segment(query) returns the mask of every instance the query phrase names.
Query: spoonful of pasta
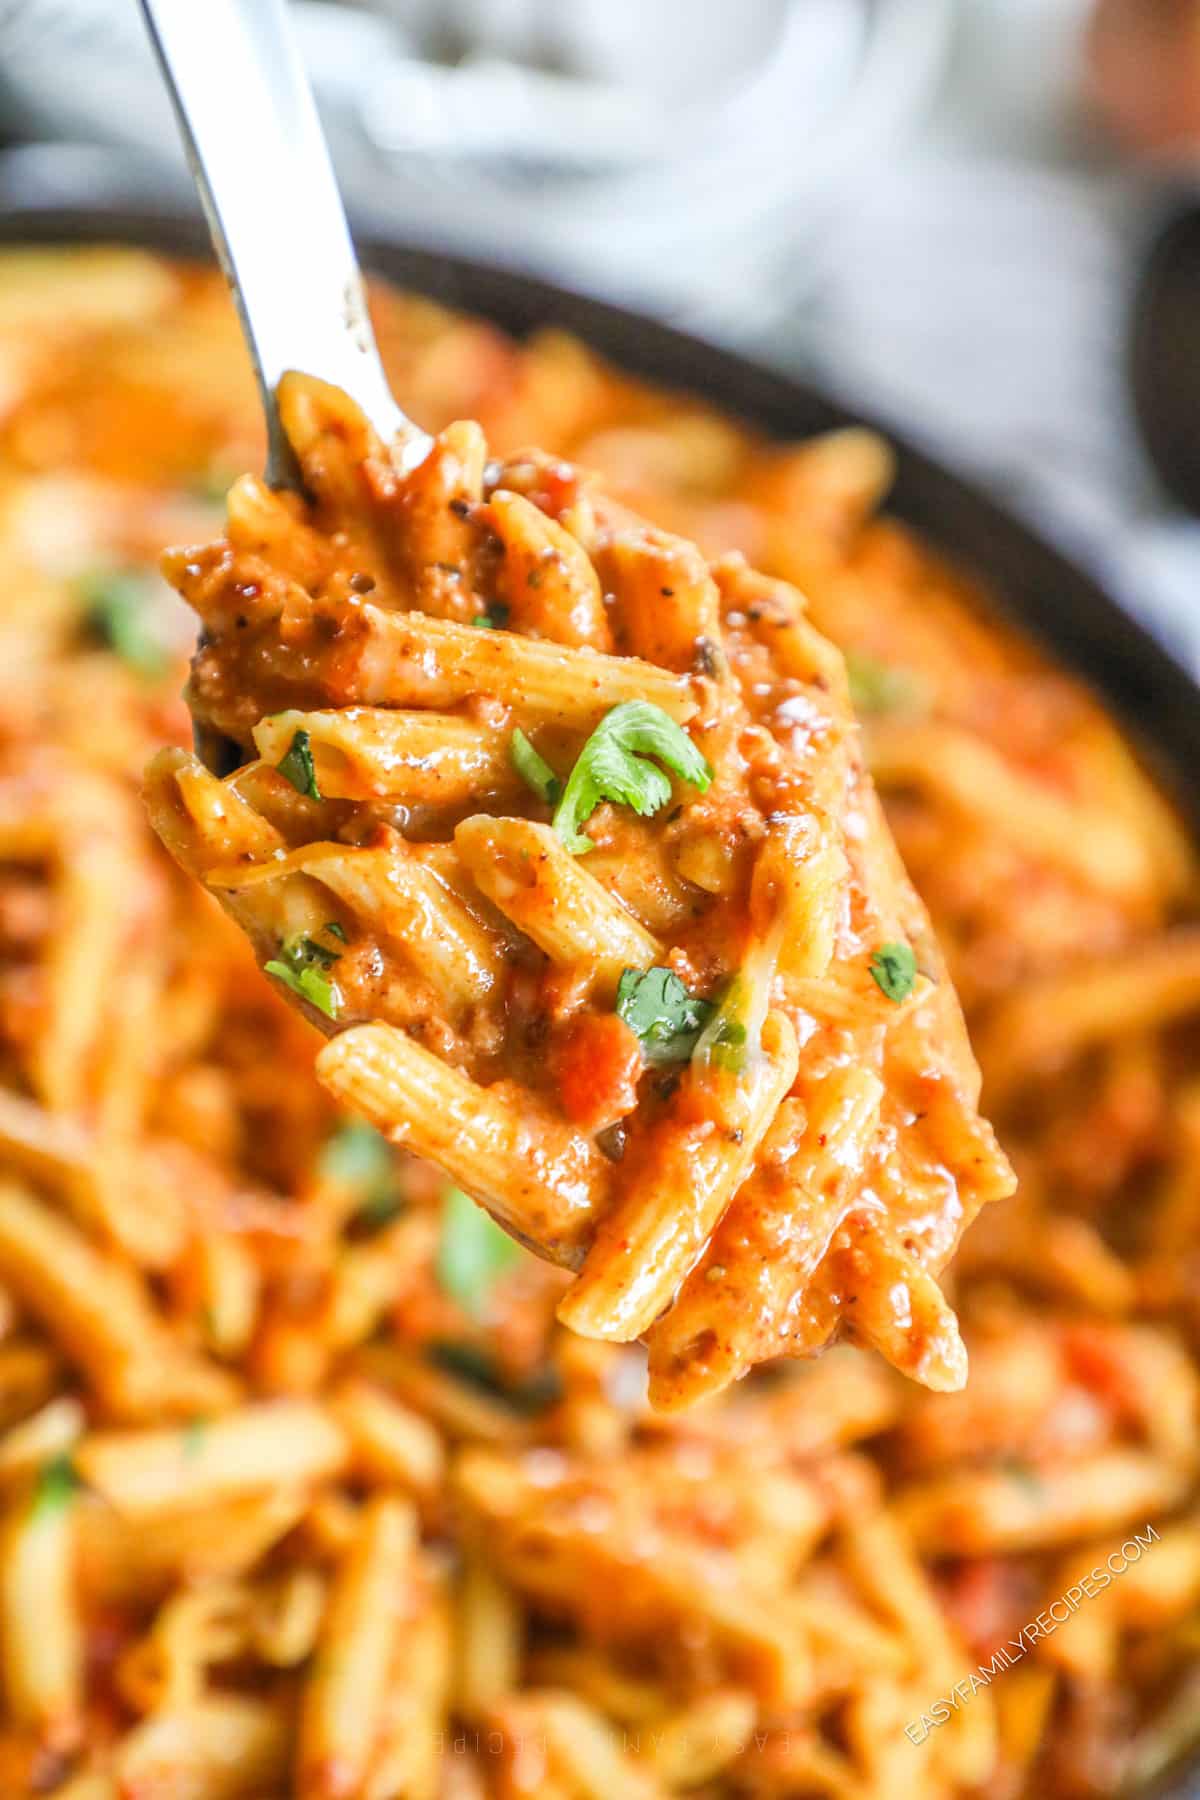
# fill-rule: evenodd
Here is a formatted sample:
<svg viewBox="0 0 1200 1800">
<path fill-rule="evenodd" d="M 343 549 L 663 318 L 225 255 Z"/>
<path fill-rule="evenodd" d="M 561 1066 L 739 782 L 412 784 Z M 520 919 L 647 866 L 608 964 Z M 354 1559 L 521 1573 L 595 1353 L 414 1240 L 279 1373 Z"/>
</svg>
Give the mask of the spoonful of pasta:
<svg viewBox="0 0 1200 1800">
<path fill-rule="evenodd" d="M 430 438 L 398 410 L 386 386 L 334 180 L 280 0 L 144 0 L 263 389 L 271 451 L 267 474 L 234 482 L 220 540 L 168 552 L 164 569 L 203 625 L 187 695 L 205 757 L 164 750 L 147 772 L 146 801 L 162 841 L 247 932 L 266 977 L 329 1038 L 315 1065 L 324 1085 L 397 1144 L 439 1165 L 514 1237 L 571 1273 L 558 1316 L 584 1336 L 648 1344 L 651 1402 L 678 1409 L 779 1355 L 813 1355 L 839 1334 L 876 1348 L 908 1376 L 943 1390 L 966 1380 L 965 1351 L 936 1277 L 981 1204 L 1012 1191 L 1012 1175 L 977 1107 L 979 1078 L 944 964 L 865 773 L 841 655 L 810 625 L 801 594 L 729 555 L 716 560 L 615 505 L 588 474 L 532 449 L 499 461 L 469 420 Z"/>
</svg>

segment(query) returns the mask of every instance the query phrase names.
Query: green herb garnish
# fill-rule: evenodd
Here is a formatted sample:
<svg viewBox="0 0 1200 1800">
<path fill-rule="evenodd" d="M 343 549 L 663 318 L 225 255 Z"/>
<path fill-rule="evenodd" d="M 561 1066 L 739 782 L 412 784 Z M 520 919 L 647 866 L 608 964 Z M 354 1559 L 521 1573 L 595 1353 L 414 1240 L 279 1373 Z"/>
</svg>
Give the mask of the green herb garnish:
<svg viewBox="0 0 1200 1800">
<path fill-rule="evenodd" d="M 38 1472 L 31 1503 L 31 1517 L 37 1519 L 51 1516 L 69 1503 L 79 1484 L 70 1455 L 64 1452 L 46 1461 Z"/>
<path fill-rule="evenodd" d="M 155 620 L 155 590 L 150 580 L 138 571 L 98 570 L 81 577 L 76 584 L 76 591 L 83 607 L 86 628 L 135 672 L 148 678 L 160 677 L 169 665 L 170 653 Z"/>
<path fill-rule="evenodd" d="M 444 1195 L 440 1238 L 436 1260 L 437 1278 L 444 1291 L 473 1316 L 479 1317 L 484 1310 L 493 1284 L 520 1257 L 520 1248 L 492 1219 L 486 1211 L 456 1187 L 449 1187 Z"/>
<path fill-rule="evenodd" d="M 510 741 L 510 759 L 518 775 L 547 805 L 556 805 L 563 795 L 563 785 L 550 766 L 534 747 L 526 735 L 518 728 L 513 731 Z"/>
<path fill-rule="evenodd" d="M 845 659 L 851 700 L 856 712 L 868 715 L 919 711 L 925 703 L 924 684 L 912 671 L 886 663 L 865 654 L 848 652 Z"/>
<path fill-rule="evenodd" d="M 341 995 L 327 972 L 341 956 L 304 934 L 284 940 L 279 958 L 266 961 L 264 969 L 331 1019 L 337 1019 Z"/>
<path fill-rule="evenodd" d="M 561 1399 L 562 1383 L 557 1370 L 551 1365 L 545 1365 L 520 1382 L 514 1383 L 505 1379 L 494 1357 L 481 1346 L 461 1341 L 433 1340 L 427 1344 L 425 1353 L 429 1361 L 453 1376 L 490 1397 L 501 1401 L 515 1411 L 529 1415 L 541 1412 Z"/>
<path fill-rule="evenodd" d="M 696 1046 L 695 1057 L 698 1062 L 739 1075 L 745 1070 L 752 1051 L 757 1055 L 762 1024 L 766 1009 L 766 985 L 747 978 L 746 971 L 739 971 L 730 980 Z"/>
<path fill-rule="evenodd" d="M 356 1191 L 360 1198 L 354 1221 L 367 1233 L 381 1229 L 404 1210 L 405 1200 L 395 1159 L 386 1139 L 364 1121 L 347 1121 L 327 1140 L 320 1157 L 319 1170 L 322 1177 Z"/>
<path fill-rule="evenodd" d="M 692 995 L 673 970 L 657 966 L 643 972 L 630 967 L 623 971 L 617 989 L 616 1012 L 640 1040 L 646 1062 L 653 1065 L 688 1062 L 702 1031 L 714 1012 L 712 1003 Z"/>
<path fill-rule="evenodd" d="M 182 1428 L 181 1441 L 182 1456 L 187 1460 L 192 1460 L 201 1453 L 208 1428 L 208 1420 L 201 1418 L 193 1418 Z"/>
<path fill-rule="evenodd" d="M 294 733 L 288 750 L 277 766 L 278 770 L 299 793 L 315 800 L 322 799 L 316 778 L 310 735 L 306 730 L 300 729 Z"/>
<path fill-rule="evenodd" d="M 1027 1462 L 1017 1457 L 1004 1458 L 998 1466 L 1005 1477 L 1025 1490 L 1031 1497 L 1040 1498 L 1044 1492 L 1044 1484 L 1037 1470 Z"/>
<path fill-rule="evenodd" d="M 186 491 L 196 499 L 215 506 L 223 504 L 237 475 L 228 468 L 210 467 L 196 472 L 187 482 Z"/>
<path fill-rule="evenodd" d="M 573 769 L 554 814 L 553 826 L 568 848 L 579 855 L 594 847 L 591 839 L 581 833 L 579 828 L 604 799 L 628 805 L 641 816 L 651 816 L 670 800 L 671 782 L 659 764 L 704 793 L 714 777 L 710 765 L 680 726 L 658 706 L 642 701 L 629 701 L 612 709 L 589 736 Z"/>
<path fill-rule="evenodd" d="M 329 921 L 321 928 L 344 944 L 348 943 L 348 934 L 338 921 Z"/>
<path fill-rule="evenodd" d="M 916 957 L 910 945 L 900 942 L 891 942 L 883 945 L 873 953 L 870 962 L 870 973 L 877 986 L 892 1001 L 898 1003 L 906 999 L 912 991 L 917 973 Z"/>
<path fill-rule="evenodd" d="M 500 602 L 493 602 L 486 611 L 474 615 L 471 621 L 473 626 L 483 629 L 503 629 L 507 627 L 510 615 L 510 607 Z"/>
</svg>

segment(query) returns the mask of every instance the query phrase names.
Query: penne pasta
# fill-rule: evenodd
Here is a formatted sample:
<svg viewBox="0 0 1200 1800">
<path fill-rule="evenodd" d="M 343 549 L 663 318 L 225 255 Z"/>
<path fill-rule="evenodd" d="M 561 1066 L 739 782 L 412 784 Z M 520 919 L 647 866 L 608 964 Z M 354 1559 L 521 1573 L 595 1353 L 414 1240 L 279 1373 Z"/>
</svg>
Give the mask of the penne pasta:
<svg viewBox="0 0 1200 1800">
<path fill-rule="evenodd" d="M 14 1723 L 32 1731 L 48 1749 L 60 1751 L 72 1748 L 81 1730 L 85 1652 L 75 1573 L 75 1509 L 70 1494 L 60 1492 L 64 1479 L 48 1473 L 32 1492 L 11 1505 L 0 1527 L 0 1660 L 6 1700 Z"/>
<path fill-rule="evenodd" d="M 451 713 L 412 712 L 362 707 L 320 712 L 285 711 L 261 719 L 254 729 L 254 744 L 265 762 L 275 767 L 283 760 L 298 730 L 305 732 L 311 744 L 316 778 L 321 793 L 332 799 L 398 799 L 411 804 L 445 807 L 467 805 L 484 795 L 511 792 L 516 782 L 505 733 Z"/>
<path fill-rule="evenodd" d="M 274 1485 L 305 1486 L 343 1467 L 348 1453 L 344 1436 L 327 1413 L 315 1405 L 294 1399 L 245 1407 L 213 1420 L 192 1422 L 175 1429 L 91 1434 L 82 1441 L 75 1459 L 84 1479 L 123 1515 L 149 1517 L 178 1507 L 227 1501 Z"/>
<path fill-rule="evenodd" d="M 754 1154 L 779 1103 L 795 1079 L 798 1054 L 793 1030 L 784 1015 L 771 1013 L 763 1026 L 761 1055 L 738 1080 L 719 1070 L 691 1069 L 677 1097 L 676 1116 L 660 1125 L 647 1148 L 644 1170 L 626 1198 L 602 1220 L 578 1278 L 559 1305 L 558 1318 L 582 1335 L 628 1341 L 647 1330 L 672 1299 L 753 1164 Z M 695 1124 L 705 1111 L 694 1089 L 717 1088 L 717 1124 Z M 680 1206 L 681 1195 L 688 1194 L 690 1205 Z"/>
<path fill-rule="evenodd" d="M 515 1234 L 552 1246 L 569 1267 L 589 1231 L 605 1194 L 606 1169 L 602 1156 L 588 1140 L 551 1117 L 539 1118 L 533 1108 L 497 1088 L 479 1088 L 402 1034 L 374 1024 L 344 1033 L 328 1045 L 318 1060 L 319 1076 L 334 1095 L 362 1112 L 394 1142 L 441 1165 L 466 1189 L 484 1198 Z"/>
<path fill-rule="evenodd" d="M 625 968 L 646 969 L 663 954 L 654 937 L 576 860 L 565 851 L 559 838 L 547 827 L 522 820 L 476 816 L 463 821 L 455 831 L 455 847 L 483 894 L 555 963 L 587 974 L 602 994 L 613 995 Z"/>
<path fill-rule="evenodd" d="M 371 1501 L 335 1578 L 315 1658 L 303 1695 L 297 1756 L 296 1791 L 305 1800 L 334 1800 L 363 1790 L 374 1749 L 383 1727 L 387 1688 L 409 1587 L 415 1578 L 414 1520 L 402 1502 L 380 1495 Z"/>
</svg>

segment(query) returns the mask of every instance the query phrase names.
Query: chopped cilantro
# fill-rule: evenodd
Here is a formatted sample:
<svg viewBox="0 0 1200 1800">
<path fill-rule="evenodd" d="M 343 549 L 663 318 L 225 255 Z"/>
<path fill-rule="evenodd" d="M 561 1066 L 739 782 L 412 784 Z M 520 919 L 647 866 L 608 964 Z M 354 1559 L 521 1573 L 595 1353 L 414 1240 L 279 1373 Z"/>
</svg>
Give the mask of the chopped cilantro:
<svg viewBox="0 0 1200 1800">
<path fill-rule="evenodd" d="M 316 778 L 310 735 L 305 729 L 295 731 L 288 750 L 277 766 L 278 770 L 298 792 L 312 799 L 318 800 L 322 798 Z"/>
<path fill-rule="evenodd" d="M 321 928 L 344 944 L 348 943 L 348 934 L 338 921 L 329 921 Z"/>
<path fill-rule="evenodd" d="M 434 1365 L 493 1398 L 500 1400 L 517 1412 L 531 1415 L 541 1412 L 561 1398 L 562 1384 L 558 1372 L 550 1365 L 546 1365 L 516 1384 L 506 1380 L 492 1355 L 483 1347 L 460 1341 L 433 1340 L 426 1347 L 426 1355 Z"/>
<path fill-rule="evenodd" d="M 505 629 L 509 623 L 510 611 L 508 606 L 499 602 L 493 602 L 486 611 L 474 615 L 471 621 L 473 626 L 483 629 Z"/>
<path fill-rule="evenodd" d="M 551 767 L 541 756 L 524 733 L 518 728 L 513 731 L 510 741 L 510 757 L 513 767 L 524 782 L 547 804 L 555 806 L 562 796 L 563 786 Z"/>
<path fill-rule="evenodd" d="M 1037 1470 L 1027 1462 L 1017 1457 L 1004 1458 L 999 1465 L 1000 1471 L 1011 1481 L 1022 1488 L 1033 1498 L 1038 1498 L 1044 1493 L 1044 1484 Z"/>
<path fill-rule="evenodd" d="M 696 1049 L 696 1060 L 738 1075 L 746 1068 L 752 1046 L 757 1050 L 765 1004 L 760 995 L 759 1016 L 751 1018 L 750 1011 L 754 988 L 742 972 L 733 976 L 702 1033 Z"/>
<path fill-rule="evenodd" d="M 642 817 L 654 814 L 671 799 L 671 783 L 659 763 L 703 793 L 714 778 L 711 766 L 679 725 L 660 708 L 648 702 L 630 700 L 612 709 L 589 736 L 569 777 L 553 819 L 554 828 L 570 850 L 579 855 L 594 847 L 579 828 L 603 800 L 627 804 Z"/>
<path fill-rule="evenodd" d="M 673 970 L 657 966 L 644 972 L 630 967 L 623 971 L 617 988 L 616 1009 L 618 1015 L 640 1040 L 647 1063 L 655 1065 L 689 1061 L 701 1032 L 715 1011 L 712 1004 L 691 994 Z"/>
<path fill-rule="evenodd" d="M 892 1001 L 898 1003 L 906 999 L 913 989 L 917 971 L 916 957 L 910 946 L 902 941 L 883 944 L 870 959 L 870 974 L 878 987 Z"/>
<path fill-rule="evenodd" d="M 168 647 L 156 625 L 154 587 L 149 578 L 136 570 L 96 570 L 80 578 L 76 585 L 76 591 L 83 607 L 87 629 L 135 672 L 148 678 L 161 676 L 168 667 L 170 657 Z"/>
<path fill-rule="evenodd" d="M 869 715 L 919 711 L 924 703 L 924 684 L 914 672 L 882 661 L 862 653 L 850 652 L 845 656 L 851 701 L 857 712 Z"/>
<path fill-rule="evenodd" d="M 341 997 L 339 991 L 327 972 L 341 955 L 303 935 L 284 940 L 280 958 L 266 961 L 264 969 L 331 1019 L 337 1019 Z"/>
<path fill-rule="evenodd" d="M 197 471 L 186 484 L 187 492 L 196 499 L 216 506 L 224 503 L 236 476 L 230 469 L 214 466 Z"/>
<path fill-rule="evenodd" d="M 436 1259 L 436 1273 L 442 1289 L 469 1313 L 477 1317 L 483 1312 L 493 1284 L 520 1256 L 520 1248 L 491 1218 L 489 1213 L 453 1185 L 447 1189 L 443 1201 L 440 1239 Z"/>
<path fill-rule="evenodd" d="M 183 1456 L 186 1460 L 192 1460 L 201 1453 L 208 1428 L 208 1421 L 202 1418 L 193 1418 L 182 1428 L 181 1439 L 181 1448 Z"/>
<path fill-rule="evenodd" d="M 70 1456 L 63 1452 L 44 1463 L 38 1473 L 31 1502 L 31 1516 L 35 1519 L 51 1516 L 69 1503 L 79 1483 Z"/>
<path fill-rule="evenodd" d="M 745 1065 L 748 1031 L 745 1022 L 735 1018 L 726 1017 L 719 1020 L 716 1031 L 711 1041 L 709 1054 L 710 1060 L 718 1066 L 738 1073 Z"/>
<path fill-rule="evenodd" d="M 323 1147 L 319 1167 L 322 1177 L 355 1190 L 359 1198 L 355 1221 L 365 1234 L 381 1229 L 404 1210 L 405 1200 L 395 1159 L 386 1139 L 364 1121 L 348 1121 L 337 1129 Z"/>
</svg>

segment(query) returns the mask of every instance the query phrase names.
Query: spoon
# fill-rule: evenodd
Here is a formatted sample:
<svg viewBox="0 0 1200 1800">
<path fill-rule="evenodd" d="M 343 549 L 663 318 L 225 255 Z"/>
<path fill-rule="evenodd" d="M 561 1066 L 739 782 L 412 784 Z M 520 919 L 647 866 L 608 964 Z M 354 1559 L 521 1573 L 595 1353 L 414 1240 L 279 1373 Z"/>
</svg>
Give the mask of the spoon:
<svg viewBox="0 0 1200 1800">
<path fill-rule="evenodd" d="M 259 383 L 268 432 L 267 481 L 275 487 L 300 489 L 299 472 L 279 416 L 275 388 L 289 369 L 314 375 L 344 390 L 359 405 L 385 443 L 402 434 L 401 465 L 407 471 L 424 459 L 433 441 L 406 417 L 390 392 L 369 318 L 363 282 L 314 99 L 282 0 L 141 0 L 142 11 L 170 94 L 218 258 L 230 285 Z"/>
</svg>

